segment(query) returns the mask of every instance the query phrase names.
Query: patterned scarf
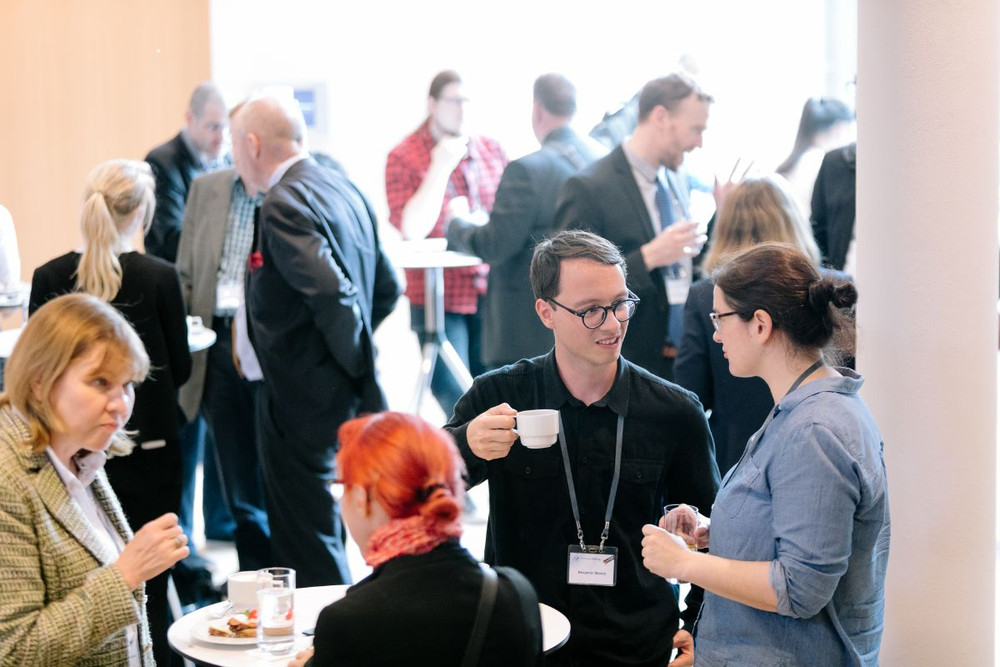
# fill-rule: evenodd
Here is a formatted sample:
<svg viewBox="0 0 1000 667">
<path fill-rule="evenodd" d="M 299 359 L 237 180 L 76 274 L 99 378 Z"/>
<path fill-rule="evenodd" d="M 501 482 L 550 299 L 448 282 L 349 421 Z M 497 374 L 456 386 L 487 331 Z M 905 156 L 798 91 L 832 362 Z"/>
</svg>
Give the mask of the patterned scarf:
<svg viewBox="0 0 1000 667">
<path fill-rule="evenodd" d="M 401 519 L 394 519 L 374 531 L 363 554 L 367 564 L 375 569 L 386 562 L 401 555 L 414 555 L 427 553 L 449 539 L 458 538 L 462 535 L 461 521 L 457 519 L 450 523 L 444 524 L 417 515 Z"/>
</svg>

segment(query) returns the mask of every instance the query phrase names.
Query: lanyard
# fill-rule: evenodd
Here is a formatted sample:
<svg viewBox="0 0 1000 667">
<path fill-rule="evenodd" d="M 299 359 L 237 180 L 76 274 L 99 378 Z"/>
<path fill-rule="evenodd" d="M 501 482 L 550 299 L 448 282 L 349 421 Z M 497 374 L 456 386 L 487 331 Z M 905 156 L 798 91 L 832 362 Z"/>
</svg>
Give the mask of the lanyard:
<svg viewBox="0 0 1000 667">
<path fill-rule="evenodd" d="M 617 421 L 616 438 L 615 465 L 613 478 L 600 543 L 598 550 L 602 552 L 609 533 L 610 520 L 619 483 L 623 442 L 624 415 L 619 415 Z M 584 537 L 574 482 L 569 461 L 569 456 L 560 412 L 559 439 L 573 514 L 577 529 L 577 535 L 582 550 L 587 551 Z"/>
<path fill-rule="evenodd" d="M 753 435 L 744 452 L 734 469 L 738 468 L 743 462 L 748 457 L 752 454 L 754 448 L 760 442 L 767 427 L 778 412 L 778 404 L 775 404 L 762 425 L 758 431 Z M 786 393 L 785 397 L 796 390 L 807 377 L 824 365 L 824 360 L 821 358 L 800 374 Z M 734 475 L 728 475 L 730 481 Z"/>
</svg>

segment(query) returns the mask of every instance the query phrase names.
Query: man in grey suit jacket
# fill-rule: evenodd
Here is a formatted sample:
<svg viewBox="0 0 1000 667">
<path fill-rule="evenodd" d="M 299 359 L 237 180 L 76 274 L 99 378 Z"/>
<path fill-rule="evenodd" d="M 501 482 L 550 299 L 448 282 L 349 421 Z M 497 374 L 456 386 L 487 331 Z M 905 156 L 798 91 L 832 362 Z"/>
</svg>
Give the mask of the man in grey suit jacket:
<svg viewBox="0 0 1000 667">
<path fill-rule="evenodd" d="M 295 568 L 301 587 L 350 582 L 338 508 L 328 489 L 335 476 L 336 433 L 341 423 L 361 413 L 383 410 L 386 403 L 376 376 L 372 332 L 391 311 L 401 290 L 397 277 L 380 244 L 373 212 L 364 196 L 343 176 L 319 165 L 305 153 L 304 121 L 295 101 L 264 97 L 249 101 L 234 119 L 233 143 L 236 169 L 247 186 L 266 193 L 260 213 L 257 246 L 251 255 L 247 280 L 247 305 L 249 333 L 262 365 L 265 387 L 258 409 L 263 475 L 275 563 Z"/>
<path fill-rule="evenodd" d="M 215 450 L 206 450 L 206 455 L 216 455 L 223 486 L 236 524 L 234 535 L 241 570 L 255 570 L 271 565 L 270 536 L 258 464 L 257 435 L 254 421 L 256 397 L 260 384 L 241 377 L 233 361 L 232 324 L 243 295 L 243 280 L 253 238 L 253 217 L 260 198 L 247 190 L 234 169 L 224 169 L 197 178 L 191 188 L 180 238 L 177 265 L 189 313 L 198 317 L 217 334 L 217 341 L 212 347 L 193 356 L 192 375 L 180 392 L 180 402 L 187 418 L 192 421 L 199 412 L 203 414 L 214 437 Z"/>
<path fill-rule="evenodd" d="M 450 247 L 479 256 L 490 265 L 489 283 L 484 304 L 483 358 L 486 365 L 493 368 L 544 354 L 553 347 L 552 335 L 535 314 L 535 299 L 528 277 L 534 246 L 553 232 L 553 220 L 559 188 L 570 176 L 597 158 L 601 147 L 575 133 L 569 126 L 576 109 L 576 89 L 562 74 L 544 74 L 535 81 L 532 117 L 532 127 L 541 149 L 508 164 L 502 176 L 488 223 L 482 225 L 471 219 L 466 208 L 451 219 L 446 232 Z"/>
<path fill-rule="evenodd" d="M 690 221 L 688 180 L 677 174 L 686 153 L 701 145 L 711 100 L 690 78 L 676 73 L 646 83 L 639 95 L 639 124 L 630 139 L 565 183 L 560 193 L 555 222 L 558 229 L 579 228 L 597 233 L 619 246 L 627 260 L 629 287 L 641 300 L 629 325 L 629 334 L 624 343 L 622 356 L 667 380 L 672 379 L 672 366 L 683 325 L 683 308 L 692 277 L 692 259 L 700 253 L 705 237 L 699 233 L 697 223 Z M 672 318 L 681 327 L 668 329 L 668 321 Z"/>
</svg>

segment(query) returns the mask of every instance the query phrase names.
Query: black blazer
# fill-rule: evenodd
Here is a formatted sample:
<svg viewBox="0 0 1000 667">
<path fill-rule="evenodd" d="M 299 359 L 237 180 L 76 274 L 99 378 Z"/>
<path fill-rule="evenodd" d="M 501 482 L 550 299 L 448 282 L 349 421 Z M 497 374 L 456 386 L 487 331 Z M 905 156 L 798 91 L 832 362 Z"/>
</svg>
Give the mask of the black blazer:
<svg viewBox="0 0 1000 667">
<path fill-rule="evenodd" d="M 313 442 L 331 443 L 344 414 L 383 410 L 386 404 L 376 378 L 372 332 L 391 311 L 401 290 L 398 279 L 380 244 L 374 215 L 367 200 L 345 177 L 306 158 L 292 165 L 264 199 L 260 213 L 258 250 L 263 263 L 248 272 L 246 286 L 250 336 L 262 366 L 266 386 L 280 415 L 272 415 L 289 434 Z"/>
<path fill-rule="evenodd" d="M 152 255 L 175 263 L 187 196 L 193 179 L 202 171 L 199 158 L 192 153 L 179 132 L 174 138 L 150 151 L 145 159 L 150 165 L 155 178 L 156 206 L 153 219 L 145 238 L 146 251 Z"/>
<path fill-rule="evenodd" d="M 843 270 L 850 243 L 853 238 L 856 212 L 856 143 L 829 151 L 824 157 L 815 184 L 811 203 L 812 207 L 811 219 L 814 236 L 821 252 L 823 265 L 839 270 Z"/>
<path fill-rule="evenodd" d="M 162 260 L 135 252 L 127 252 L 119 256 L 123 274 L 121 288 L 111 303 L 133 326 L 144 344 L 150 359 L 150 373 L 148 378 L 136 388 L 135 405 L 127 429 L 139 431 L 133 438 L 140 447 L 126 459 L 136 473 L 127 482 L 139 490 L 149 482 L 166 477 L 164 467 L 179 466 L 180 457 L 178 441 L 180 425 L 184 422 L 177 401 L 178 388 L 190 377 L 191 357 L 188 346 L 184 304 L 178 276 L 173 266 Z M 46 263 L 34 271 L 29 308 L 31 314 L 54 297 L 74 291 L 75 277 L 81 255 L 73 251 Z M 166 447 L 142 451 L 141 443 L 165 439 Z M 117 483 L 116 492 L 127 492 Z M 177 479 L 164 480 L 173 484 Z"/>
<path fill-rule="evenodd" d="M 449 247 L 479 256 L 490 265 L 489 285 L 484 306 L 483 356 L 486 364 L 493 367 L 544 354 L 553 346 L 552 333 L 542 325 L 535 312 L 535 299 L 529 278 L 530 263 L 535 245 L 553 233 L 556 202 L 560 187 L 574 173 L 597 158 L 593 143 L 582 139 L 567 126 L 551 132 L 545 139 L 541 149 L 508 164 L 502 176 L 488 224 L 481 226 L 459 219 L 451 221 L 447 233 Z"/>
<path fill-rule="evenodd" d="M 480 567 L 467 551 L 455 541 L 448 541 L 425 554 L 398 557 L 383 564 L 368 577 L 349 589 L 346 597 L 323 609 L 317 622 L 312 667 L 345 667 L 371 665 L 408 667 L 420 664 L 433 664 L 445 667 L 461 665 L 477 611 L 483 576 Z M 513 568 L 496 568 L 499 575 L 499 591 L 479 663 L 483 667 L 515 665 L 529 667 L 541 663 L 542 635 L 537 597 L 526 579 Z"/>
<path fill-rule="evenodd" d="M 650 216 L 623 150 L 620 145 L 608 155 L 567 180 L 560 192 L 555 221 L 557 229 L 578 228 L 593 232 L 616 244 L 625 256 L 628 274 L 627 286 L 642 300 L 630 322 L 623 346 L 623 356 L 630 361 L 661 377 L 669 375 L 669 367 L 663 356 L 668 316 L 668 302 L 663 278 L 659 270 L 647 271 L 639 248 L 653 239 L 654 233 Z"/>
<path fill-rule="evenodd" d="M 692 285 L 686 304 L 684 336 L 674 365 L 674 379 L 676 383 L 698 395 L 704 408 L 712 411 L 709 422 L 715 444 L 715 452 L 720 474 L 724 475 L 740 458 L 750 437 L 763 423 L 774 402 L 767 384 L 760 378 L 739 378 L 730 374 L 728 361 L 723 357 L 722 346 L 711 339 L 714 331 L 709 315 L 712 310 L 713 284 L 708 280 L 702 280 Z"/>
</svg>

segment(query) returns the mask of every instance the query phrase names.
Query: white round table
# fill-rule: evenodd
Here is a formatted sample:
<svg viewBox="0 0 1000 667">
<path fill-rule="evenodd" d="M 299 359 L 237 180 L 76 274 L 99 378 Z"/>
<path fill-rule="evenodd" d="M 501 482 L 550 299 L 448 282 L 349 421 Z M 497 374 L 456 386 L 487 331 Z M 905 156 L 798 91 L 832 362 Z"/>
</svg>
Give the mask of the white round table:
<svg viewBox="0 0 1000 667">
<path fill-rule="evenodd" d="M 237 644 L 231 642 L 240 640 L 218 640 L 218 643 L 204 639 L 203 629 L 214 617 L 211 613 L 224 608 L 225 602 L 193 611 L 172 624 L 168 631 L 168 642 L 174 651 L 197 664 L 215 667 L 252 667 L 285 665 L 293 658 L 295 653 L 311 645 L 313 638 L 302 635 L 302 631 L 314 628 L 320 612 L 328 605 L 344 597 L 349 585 L 335 585 L 297 589 L 295 593 L 295 647 L 291 653 L 277 657 L 264 654 L 257 649 L 254 640 Z M 570 623 L 562 613 L 544 604 L 539 604 L 543 631 L 543 650 L 548 653 L 557 649 L 565 644 L 570 634 Z"/>
</svg>

